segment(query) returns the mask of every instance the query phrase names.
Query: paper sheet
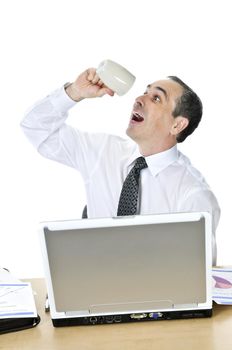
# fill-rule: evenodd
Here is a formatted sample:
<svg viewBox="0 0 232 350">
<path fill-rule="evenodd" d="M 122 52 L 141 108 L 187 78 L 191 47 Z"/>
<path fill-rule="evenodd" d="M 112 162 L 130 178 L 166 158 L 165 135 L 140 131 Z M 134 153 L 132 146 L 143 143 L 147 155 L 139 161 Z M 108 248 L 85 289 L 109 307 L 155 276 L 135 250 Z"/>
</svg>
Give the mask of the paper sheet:
<svg viewBox="0 0 232 350">
<path fill-rule="evenodd" d="M 213 288 L 212 292 L 213 296 L 212 297 L 215 302 L 219 304 L 232 305 L 232 269 L 230 268 L 213 268 L 212 271 L 212 288 Z"/>
<path fill-rule="evenodd" d="M 33 317 L 37 317 L 37 313 L 32 289 L 30 282 L 22 282 L 14 277 L 7 271 L 3 269 L 0 269 L 0 318 L 18 318 Z"/>
</svg>

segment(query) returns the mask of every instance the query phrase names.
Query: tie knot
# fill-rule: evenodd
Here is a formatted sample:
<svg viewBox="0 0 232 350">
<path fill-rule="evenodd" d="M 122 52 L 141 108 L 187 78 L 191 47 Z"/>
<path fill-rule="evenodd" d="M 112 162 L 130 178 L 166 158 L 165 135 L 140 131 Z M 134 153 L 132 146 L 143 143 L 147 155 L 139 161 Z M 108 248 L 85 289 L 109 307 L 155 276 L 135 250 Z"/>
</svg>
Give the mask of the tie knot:
<svg viewBox="0 0 232 350">
<path fill-rule="evenodd" d="M 146 161 L 144 157 L 138 157 L 136 160 L 134 167 L 136 170 L 141 170 L 147 167 L 147 165 Z"/>
</svg>

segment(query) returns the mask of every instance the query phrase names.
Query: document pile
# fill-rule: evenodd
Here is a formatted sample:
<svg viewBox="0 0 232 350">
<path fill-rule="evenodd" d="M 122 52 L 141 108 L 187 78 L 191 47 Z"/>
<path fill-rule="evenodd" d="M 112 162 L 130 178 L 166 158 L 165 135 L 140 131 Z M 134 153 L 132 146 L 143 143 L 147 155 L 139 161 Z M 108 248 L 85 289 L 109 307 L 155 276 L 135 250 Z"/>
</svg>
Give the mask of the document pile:
<svg viewBox="0 0 232 350">
<path fill-rule="evenodd" d="M 40 318 L 37 313 L 32 290 L 30 283 L 21 281 L 12 276 L 7 270 L 0 268 L 0 334 L 30 328 L 36 326 L 40 322 Z"/>
<path fill-rule="evenodd" d="M 213 294 L 213 297 L 212 297 L 215 302 L 219 304 L 232 305 L 232 269 L 230 268 L 218 268 L 214 267 L 212 271 Z"/>
</svg>

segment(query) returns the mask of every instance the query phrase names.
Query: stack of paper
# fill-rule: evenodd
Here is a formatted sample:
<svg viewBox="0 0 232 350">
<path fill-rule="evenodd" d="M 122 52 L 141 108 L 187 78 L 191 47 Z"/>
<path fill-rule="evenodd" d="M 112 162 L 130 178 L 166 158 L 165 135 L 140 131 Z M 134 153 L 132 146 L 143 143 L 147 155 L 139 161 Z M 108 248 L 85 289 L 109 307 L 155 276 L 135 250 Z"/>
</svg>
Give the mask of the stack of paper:
<svg viewBox="0 0 232 350">
<path fill-rule="evenodd" d="M 7 270 L 0 268 L 0 333 L 19 330 L 27 328 L 32 327 L 39 323 L 40 318 L 37 314 L 33 293 L 31 286 L 31 284 L 27 282 L 25 283 L 17 279 L 8 272 Z"/>
<path fill-rule="evenodd" d="M 232 305 L 232 269 L 230 268 L 213 268 L 212 273 L 212 279 L 213 297 L 212 297 L 215 302 L 219 304 L 223 304 Z"/>
</svg>

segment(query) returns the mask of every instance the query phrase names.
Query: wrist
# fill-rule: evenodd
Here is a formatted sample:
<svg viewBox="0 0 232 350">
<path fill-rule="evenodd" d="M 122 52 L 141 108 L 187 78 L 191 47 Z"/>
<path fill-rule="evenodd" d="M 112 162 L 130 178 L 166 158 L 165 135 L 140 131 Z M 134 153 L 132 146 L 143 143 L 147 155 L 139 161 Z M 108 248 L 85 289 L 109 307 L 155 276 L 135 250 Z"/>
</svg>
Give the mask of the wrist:
<svg viewBox="0 0 232 350">
<path fill-rule="evenodd" d="M 65 91 L 66 93 L 70 98 L 76 102 L 79 102 L 85 98 L 81 97 L 77 90 L 74 88 L 74 84 L 72 83 L 66 83 L 64 86 Z"/>
</svg>

